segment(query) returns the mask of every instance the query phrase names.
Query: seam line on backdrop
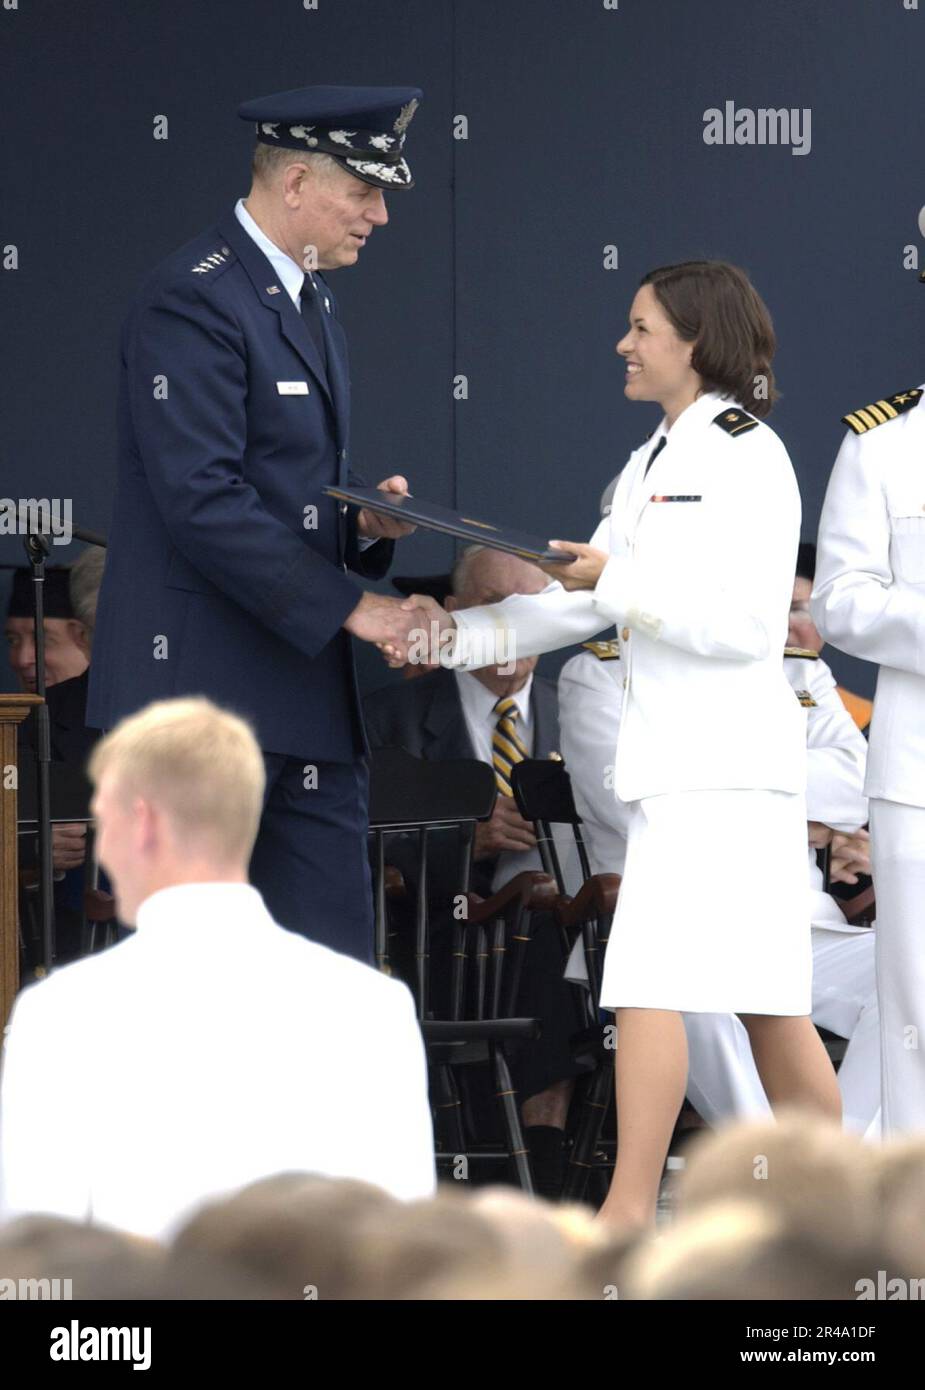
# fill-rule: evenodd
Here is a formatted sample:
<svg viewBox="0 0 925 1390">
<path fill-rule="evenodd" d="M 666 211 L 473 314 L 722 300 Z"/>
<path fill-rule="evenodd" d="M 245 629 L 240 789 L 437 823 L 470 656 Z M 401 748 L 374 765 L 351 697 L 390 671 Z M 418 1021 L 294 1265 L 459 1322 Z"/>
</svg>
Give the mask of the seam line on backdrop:
<svg viewBox="0 0 925 1390">
<path fill-rule="evenodd" d="M 458 107 L 457 94 L 458 0 L 450 0 L 452 12 L 451 19 L 451 96 L 452 102 L 451 121 L 451 145 L 452 149 L 451 170 L 451 322 L 452 348 L 451 379 L 451 440 L 453 509 L 459 513 L 459 486 L 457 410 L 457 403 L 453 386 L 458 360 L 458 327 L 457 310 L 458 288 L 457 223 L 457 147 L 459 143 L 453 136 L 452 125 Z M 454 564 L 458 546 L 453 542 L 452 549 Z"/>
</svg>

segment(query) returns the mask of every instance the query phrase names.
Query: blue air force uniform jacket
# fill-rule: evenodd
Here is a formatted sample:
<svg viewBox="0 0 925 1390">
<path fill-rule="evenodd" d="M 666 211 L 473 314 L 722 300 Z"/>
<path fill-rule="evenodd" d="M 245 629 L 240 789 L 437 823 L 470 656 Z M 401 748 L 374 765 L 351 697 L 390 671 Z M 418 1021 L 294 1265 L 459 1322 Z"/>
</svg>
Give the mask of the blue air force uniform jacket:
<svg viewBox="0 0 925 1390">
<path fill-rule="evenodd" d="M 329 287 L 319 277 L 327 363 L 268 259 L 231 213 L 220 225 L 171 255 L 143 284 L 122 332 L 118 480 L 107 562 L 99 603 L 88 705 L 88 725 L 105 729 L 153 699 L 201 693 L 251 719 L 265 751 L 346 762 L 366 751 L 350 638 L 341 625 L 360 599 L 363 587 L 347 570 L 379 579 L 389 567 L 393 546 L 383 540 L 360 553 L 354 511 L 345 516 L 321 488 L 356 478 L 348 472 L 349 380 L 346 341 Z"/>
</svg>

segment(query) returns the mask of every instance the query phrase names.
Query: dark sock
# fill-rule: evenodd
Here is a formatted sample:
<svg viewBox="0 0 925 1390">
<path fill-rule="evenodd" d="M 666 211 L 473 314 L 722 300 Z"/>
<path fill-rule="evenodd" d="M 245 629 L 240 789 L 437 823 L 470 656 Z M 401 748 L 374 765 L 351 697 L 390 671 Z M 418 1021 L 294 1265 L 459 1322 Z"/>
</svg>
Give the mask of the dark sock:
<svg viewBox="0 0 925 1390">
<path fill-rule="evenodd" d="M 529 1153 L 537 1195 L 548 1200 L 558 1200 L 561 1194 L 565 1173 L 564 1131 L 552 1126 L 537 1125 L 525 1127 L 524 1136 Z"/>
</svg>

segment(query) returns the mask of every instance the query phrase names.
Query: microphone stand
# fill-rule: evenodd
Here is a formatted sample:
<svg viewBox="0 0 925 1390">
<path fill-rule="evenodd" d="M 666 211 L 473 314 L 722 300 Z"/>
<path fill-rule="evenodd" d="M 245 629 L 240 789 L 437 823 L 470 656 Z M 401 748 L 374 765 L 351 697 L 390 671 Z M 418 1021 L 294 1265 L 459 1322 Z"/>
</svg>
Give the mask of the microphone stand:
<svg viewBox="0 0 925 1390">
<path fill-rule="evenodd" d="M 38 826 L 38 875 L 42 954 L 42 974 L 49 974 L 54 967 L 55 933 L 50 788 L 50 736 L 45 677 L 44 600 L 45 563 L 48 552 L 48 542 L 44 534 L 31 532 L 24 537 L 24 544 L 32 569 L 33 615 L 36 671 L 36 692 L 43 702 L 34 709 L 36 744 L 37 810 Z"/>
</svg>

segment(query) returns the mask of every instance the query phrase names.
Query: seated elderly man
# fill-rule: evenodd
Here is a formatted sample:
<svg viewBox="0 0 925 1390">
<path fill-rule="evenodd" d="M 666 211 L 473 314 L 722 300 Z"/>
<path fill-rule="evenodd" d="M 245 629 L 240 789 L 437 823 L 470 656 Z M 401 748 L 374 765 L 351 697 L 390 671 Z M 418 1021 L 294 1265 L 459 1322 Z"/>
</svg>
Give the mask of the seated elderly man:
<svg viewBox="0 0 925 1390">
<path fill-rule="evenodd" d="M 511 794 L 511 764 L 525 757 L 543 758 L 558 750 L 559 731 L 555 684 L 535 674 L 536 656 L 467 672 L 435 668 L 415 679 L 374 692 L 364 701 L 364 716 L 372 748 L 398 747 L 425 761 L 477 758 L 494 766 L 499 793 L 491 819 L 476 828 L 470 889 L 486 897 L 524 870 L 542 868 L 531 824 L 521 818 Z M 563 1138 L 573 1079 L 583 1069 L 572 1060 L 568 1039 L 582 1026 L 571 991 L 562 985 L 559 941 L 552 920 L 540 920 L 528 956 L 517 1011 L 542 1018 L 542 1038 L 513 1065 L 538 1191 L 548 1198 L 558 1195 L 564 1173 Z M 515 593 L 537 593 L 548 583 L 539 568 L 507 553 L 473 545 L 462 553 L 452 574 L 448 611 L 501 600 Z M 455 837 L 435 835 L 429 873 L 435 994 L 439 1002 L 441 975 L 449 972 L 448 946 L 440 915 L 461 889 L 454 876 L 457 858 Z M 414 876 L 416 855 L 392 840 L 387 853 L 407 879 Z M 569 873 L 568 841 L 561 842 L 564 872 Z"/>
<path fill-rule="evenodd" d="M 65 967 L 17 997 L 7 1038 L 0 1091 L 0 1216 L 42 1212 L 89 1220 L 151 1237 L 165 1237 L 203 1201 L 280 1171 L 297 1170 L 370 1181 L 404 1200 L 432 1194 L 435 1183 L 424 1052 L 410 994 L 404 986 L 345 956 L 284 930 L 273 920 L 246 874 L 264 800 L 264 761 L 250 726 L 202 698 L 161 701 L 124 720 L 95 746 L 89 763 L 99 858 L 111 878 L 121 920 L 137 929 L 112 949 Z"/>
<path fill-rule="evenodd" d="M 92 545 L 85 548 L 69 570 L 62 571 L 68 581 L 69 610 L 74 613 L 70 636 L 83 656 L 84 668 L 78 673 L 64 676 L 64 667 L 57 667 L 61 675 L 49 685 L 46 694 L 51 762 L 63 763 L 82 768 L 100 732 L 86 728 L 86 705 L 93 631 L 105 555 L 104 548 Z M 52 825 L 52 853 L 55 878 L 55 900 L 56 962 L 65 963 L 80 954 L 87 822 L 57 823 Z M 37 863 L 37 836 L 20 837 L 20 866 L 27 871 L 24 880 L 23 916 L 27 921 L 38 895 L 34 869 Z M 36 722 L 34 713 L 19 726 L 20 757 L 34 756 L 36 744 Z M 35 943 L 27 933 L 22 960 L 23 978 L 28 978 L 37 960 Z"/>
<path fill-rule="evenodd" d="M 830 878 L 852 884 L 869 865 L 866 833 L 867 805 L 863 790 L 867 745 L 841 700 L 832 674 L 814 646 L 787 645 L 784 655 L 784 670 L 807 716 L 808 919 L 812 924 L 813 960 L 813 1020 L 849 1042 L 839 1072 L 845 1128 L 875 1137 L 879 1132 L 880 1084 L 878 1014 L 872 929 L 849 926 L 836 899 L 824 889 L 815 849 L 832 844 Z M 594 871 L 622 873 L 625 856 L 626 810 L 612 789 L 612 767 L 620 720 L 624 667 L 618 642 L 592 642 L 562 668 L 559 689 L 562 744 Z M 770 1108 L 753 1060 L 745 1028 L 734 1015 L 684 1014 L 689 1050 L 688 1097 L 706 1121 L 713 1124 L 730 1117 L 766 1113 Z M 799 617 L 800 581 L 797 577 L 789 642 L 812 635 L 794 622 Z M 774 892 L 774 861 L 770 861 L 766 883 L 755 883 L 755 893 Z M 709 892 L 709 883 L 691 885 L 692 891 Z"/>
<path fill-rule="evenodd" d="M 45 680 L 46 688 L 79 675 L 87 669 L 89 657 L 85 631 L 72 606 L 69 588 L 69 569 L 64 566 L 48 566 L 45 571 L 44 592 Z M 34 693 L 36 689 L 36 658 L 34 636 L 32 573 L 28 566 L 15 569 L 5 624 L 8 658 L 21 691 Z"/>
</svg>

